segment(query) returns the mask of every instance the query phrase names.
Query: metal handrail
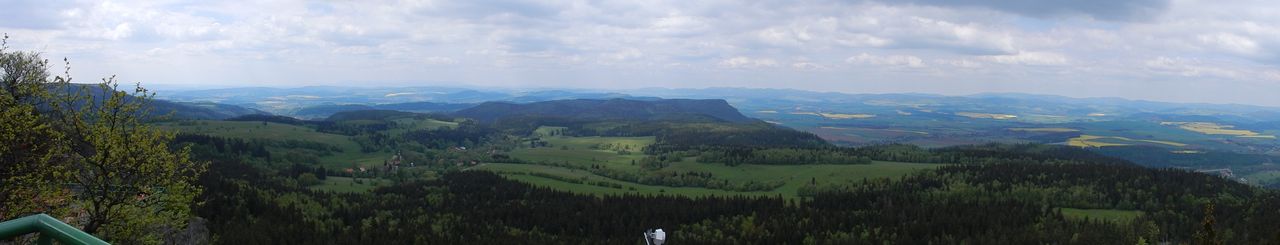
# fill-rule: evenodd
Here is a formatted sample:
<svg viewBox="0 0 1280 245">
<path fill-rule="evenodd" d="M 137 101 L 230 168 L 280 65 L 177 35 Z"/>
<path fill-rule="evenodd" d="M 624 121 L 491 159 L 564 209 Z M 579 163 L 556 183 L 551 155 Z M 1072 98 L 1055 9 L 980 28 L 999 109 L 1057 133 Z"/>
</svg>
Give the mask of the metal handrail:
<svg viewBox="0 0 1280 245">
<path fill-rule="evenodd" d="M 82 231 L 45 214 L 37 214 L 2 222 L 0 222 L 0 240 L 6 240 L 18 236 L 37 232 L 41 234 L 36 243 L 43 244 L 51 244 L 51 238 L 65 244 L 102 245 L 110 244 L 92 235 Z"/>
</svg>

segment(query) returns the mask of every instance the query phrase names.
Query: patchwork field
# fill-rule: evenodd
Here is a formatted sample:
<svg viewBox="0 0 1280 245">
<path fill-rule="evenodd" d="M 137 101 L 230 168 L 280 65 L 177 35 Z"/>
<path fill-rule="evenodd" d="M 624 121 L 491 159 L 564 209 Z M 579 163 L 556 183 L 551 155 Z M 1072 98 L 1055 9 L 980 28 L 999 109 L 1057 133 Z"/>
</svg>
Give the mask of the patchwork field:
<svg viewBox="0 0 1280 245">
<path fill-rule="evenodd" d="M 1208 122 L 1161 122 L 1161 125 L 1175 125 L 1182 129 L 1209 135 L 1224 135 L 1248 138 L 1265 138 L 1274 139 L 1277 137 L 1273 135 L 1263 135 L 1249 130 L 1235 129 L 1233 125 L 1224 125 Z"/>
<path fill-rule="evenodd" d="M 654 137 L 573 137 L 556 136 L 540 138 L 540 140 L 547 142 L 547 146 L 534 148 L 524 147 L 515 149 L 510 152 L 510 156 L 527 161 L 566 164 L 585 167 L 594 164 L 604 165 L 611 168 L 628 169 L 640 169 L 633 163 L 645 157 L 641 152 L 644 147 L 654 142 Z"/>
<path fill-rule="evenodd" d="M 602 195 L 628 193 L 685 195 L 690 196 L 719 195 L 778 195 L 795 198 L 797 189 L 812 182 L 819 185 L 853 183 L 869 178 L 893 178 L 917 171 L 942 166 L 937 164 L 881 162 L 863 165 L 837 165 L 827 164 L 805 165 L 750 165 L 728 166 L 721 164 L 695 162 L 693 158 L 687 158 L 657 170 L 644 170 L 636 163 L 645 157 L 640 152 L 642 148 L 654 142 L 654 137 L 576 137 L 555 136 L 539 138 L 548 146 L 532 148 L 525 147 L 512 150 L 510 156 L 536 164 L 525 164 L 486 163 L 469 169 L 493 171 L 523 182 L 569 191 Z M 578 168 L 594 168 L 592 167 L 639 173 L 682 173 L 691 172 L 710 173 L 712 177 L 733 183 L 768 182 L 781 182 L 782 186 L 769 191 L 743 192 L 691 187 L 676 187 L 642 184 L 607 178 Z M 544 127 L 537 131 L 555 129 Z"/>
<path fill-rule="evenodd" d="M 792 112 L 789 114 L 798 115 L 808 115 L 819 116 L 828 119 L 862 119 L 873 118 L 877 116 L 873 114 L 853 114 L 831 113 L 807 112 Z"/>
<path fill-rule="evenodd" d="M 968 112 L 956 112 L 955 115 L 967 117 L 972 118 L 978 118 L 991 119 L 1004 120 L 1015 119 L 1019 117 L 1015 115 L 1003 114 L 984 113 Z"/>
<path fill-rule="evenodd" d="M 693 187 L 677 187 L 645 185 L 616 180 L 593 174 L 587 171 L 551 166 L 527 164 L 487 163 L 469 169 L 492 171 L 512 179 L 540 186 L 578 193 L 601 195 L 609 195 L 631 193 L 654 194 L 666 194 L 692 196 L 721 195 L 740 195 L 744 193 Z M 606 187 L 590 184 L 590 182 L 602 182 L 616 184 L 621 188 Z M 587 183 L 573 183 L 566 180 L 579 180 Z"/>
<path fill-rule="evenodd" d="M 1067 144 L 1071 146 L 1084 147 L 1098 147 L 1121 146 L 1144 143 L 1156 144 L 1161 145 L 1179 147 L 1187 146 L 1187 144 L 1177 142 L 1157 140 L 1142 140 L 1127 138 L 1128 137 L 1110 136 L 1082 135 L 1068 140 Z"/>
</svg>

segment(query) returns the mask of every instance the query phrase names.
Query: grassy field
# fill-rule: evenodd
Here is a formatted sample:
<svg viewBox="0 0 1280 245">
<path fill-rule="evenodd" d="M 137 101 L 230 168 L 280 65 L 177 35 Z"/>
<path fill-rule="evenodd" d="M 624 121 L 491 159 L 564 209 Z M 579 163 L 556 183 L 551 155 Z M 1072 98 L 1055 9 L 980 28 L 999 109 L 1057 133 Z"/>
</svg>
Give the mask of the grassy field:
<svg viewBox="0 0 1280 245">
<path fill-rule="evenodd" d="M 1071 146 L 1082 147 L 1096 147 L 1119 146 L 1124 146 L 1129 144 L 1109 143 L 1097 141 L 1095 140 L 1106 138 L 1108 137 L 1105 137 L 1090 135 L 1082 135 L 1077 137 L 1069 139 L 1067 143 Z"/>
<path fill-rule="evenodd" d="M 611 179 L 585 171 L 544 165 L 487 163 L 471 169 L 493 171 L 523 182 L 574 192 L 600 195 L 630 193 L 647 194 L 669 194 L 691 196 L 720 195 L 755 195 L 796 197 L 796 190 L 814 180 L 819 184 L 855 183 L 868 178 L 893 178 L 924 169 L 930 169 L 941 165 L 931 164 L 884 162 L 862 165 L 743 165 L 730 167 L 720 164 L 709 164 L 687 161 L 674 163 L 671 166 L 657 171 L 691 171 L 710 172 L 715 177 L 735 182 L 764 181 L 783 181 L 784 185 L 771 191 L 755 192 L 740 192 L 691 187 L 674 187 L 645 185 Z M 623 185 L 622 189 L 603 187 L 587 184 L 577 184 L 554 179 L 531 175 L 527 173 L 538 173 L 554 175 L 561 178 L 580 179 L 587 181 L 604 181 Z"/>
<path fill-rule="evenodd" d="M 550 146 L 533 148 L 519 148 L 509 152 L 511 156 L 518 159 L 535 162 L 566 163 L 580 166 L 601 165 L 611 168 L 629 170 L 636 170 L 640 168 L 632 163 L 645 157 L 641 152 L 644 147 L 654 142 L 654 137 L 572 137 L 554 136 L 541 138 Z"/>
<path fill-rule="evenodd" d="M 977 118 L 994 119 L 1001 120 L 1016 119 L 1018 116 L 1015 115 L 1003 114 L 983 113 L 969 112 L 958 112 L 954 114 L 956 115 L 972 118 Z"/>
<path fill-rule="evenodd" d="M 789 114 L 798 115 L 810 115 L 819 116 L 828 119 L 864 119 L 876 117 L 876 115 L 872 114 L 853 114 L 831 113 L 805 112 L 793 112 Z"/>
<path fill-rule="evenodd" d="M 735 183 L 764 182 L 778 181 L 784 183 L 781 187 L 770 191 L 758 192 L 740 192 L 688 187 L 651 186 L 611 179 L 593 174 L 587 171 L 561 167 L 532 164 L 510 164 L 488 163 L 471 169 L 494 171 L 514 179 L 542 186 L 582 193 L 600 194 L 642 193 L 647 194 L 671 194 L 691 196 L 716 195 L 780 195 L 794 198 L 797 189 L 812 182 L 822 185 L 857 182 L 867 178 L 892 178 L 923 169 L 933 168 L 941 165 L 933 164 L 879 162 L 863 165 L 836 165 L 826 164 L 804 165 L 752 165 L 728 166 L 720 164 L 696 163 L 693 158 L 687 158 L 655 172 L 700 172 L 711 173 L 713 178 L 726 180 Z M 534 162 L 542 162 L 583 167 L 599 167 L 624 171 L 647 171 L 634 163 L 645 157 L 639 152 L 642 148 L 654 142 L 654 137 L 574 137 L 552 136 L 540 138 L 550 145 L 545 147 L 515 149 L 509 154 L 514 158 Z M 623 185 L 622 189 L 567 182 L 559 179 L 575 179 L 589 182 L 602 181 Z M 544 135 L 557 128 L 543 127 L 535 131 L 535 135 Z M 532 173 L 557 176 L 553 178 L 532 175 Z M 618 154 L 629 150 L 631 154 Z"/>
<path fill-rule="evenodd" d="M 342 177 L 330 176 L 325 179 L 321 185 L 307 187 L 312 190 L 338 192 L 366 192 L 374 189 L 380 186 L 386 186 L 391 184 L 390 180 L 379 179 L 361 178 L 361 183 L 355 183 L 354 179 L 346 177 Z"/>
<path fill-rule="evenodd" d="M 1119 223 L 1126 223 L 1130 222 L 1143 214 L 1141 211 L 1122 210 L 1102 209 L 1086 209 L 1064 208 L 1059 209 L 1063 215 L 1068 218 L 1098 220 L 1104 220 Z"/>
<path fill-rule="evenodd" d="M 1208 122 L 1161 122 L 1161 125 L 1175 125 L 1182 129 L 1209 135 L 1224 135 L 1249 138 L 1268 138 L 1272 139 L 1277 138 L 1273 135 L 1264 135 L 1248 130 L 1236 129 L 1231 125 L 1224 125 Z"/>
<path fill-rule="evenodd" d="M 1068 140 L 1068 145 L 1080 147 L 1096 147 L 1119 146 L 1130 145 L 1134 143 L 1146 143 L 1163 145 L 1167 146 L 1182 147 L 1187 146 L 1187 144 L 1177 142 L 1157 140 L 1147 140 L 1133 139 L 1125 137 L 1111 136 L 1082 135 Z"/>
<path fill-rule="evenodd" d="M 757 195 L 768 194 L 762 192 L 756 193 L 735 192 L 692 187 L 674 187 L 645 185 L 611 179 L 590 173 L 586 171 L 550 166 L 526 164 L 485 163 L 470 169 L 493 171 L 509 178 L 539 186 L 549 187 L 554 189 L 586 194 L 609 195 L 630 193 L 643 194 L 666 194 L 687 196 L 726 195 Z M 603 181 L 622 185 L 622 188 L 612 188 L 586 184 L 579 184 L 543 177 L 530 175 L 530 173 L 538 173 L 554 175 L 563 178 L 579 179 L 587 181 Z"/>
</svg>

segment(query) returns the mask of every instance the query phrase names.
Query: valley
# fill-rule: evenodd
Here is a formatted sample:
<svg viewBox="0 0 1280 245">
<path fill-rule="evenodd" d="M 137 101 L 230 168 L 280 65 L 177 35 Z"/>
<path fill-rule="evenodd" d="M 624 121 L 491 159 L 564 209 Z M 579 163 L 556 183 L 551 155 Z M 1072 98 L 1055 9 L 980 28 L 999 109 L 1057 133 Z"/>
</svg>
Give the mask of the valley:
<svg viewBox="0 0 1280 245">
<path fill-rule="evenodd" d="M 719 100 L 682 100 L 574 99 L 539 101 L 535 103 L 483 103 L 451 113 L 416 113 L 393 110 L 347 110 L 313 122 L 276 115 L 234 118 L 223 121 L 177 121 L 156 123 L 162 128 L 179 132 L 178 145 L 189 144 L 196 155 L 227 165 L 245 164 L 260 170 L 270 184 L 285 187 L 274 191 L 308 190 L 284 196 L 277 201 L 308 203 L 332 195 L 381 196 L 404 187 L 471 180 L 487 173 L 510 183 L 488 183 L 492 185 L 527 185 L 507 188 L 529 196 L 540 190 L 607 200 L 646 197 L 665 200 L 770 200 L 805 204 L 777 215 L 809 216 L 791 212 L 820 207 L 835 199 L 857 200 L 866 193 L 894 197 L 868 203 L 879 210 L 908 199 L 920 206 L 914 212 L 928 214 L 924 209 L 971 207 L 989 199 L 1008 206 L 1031 205 L 1039 211 L 1017 215 L 1042 218 L 1020 226 L 1074 226 L 1100 228 L 1109 236 L 1177 236 L 1188 231 L 1193 212 L 1164 213 L 1160 210 L 1193 210 L 1207 201 L 1237 208 L 1255 203 L 1222 203 L 1222 195 L 1249 196 L 1266 201 L 1271 194 L 1259 188 L 1280 182 L 1280 170 L 1270 163 L 1270 155 L 1256 151 L 1228 151 L 1239 147 L 1220 138 L 1240 135 L 1213 135 L 1166 123 L 1127 121 L 1027 122 L 1023 118 L 1000 115 L 949 115 L 937 122 L 912 117 L 942 117 L 918 110 L 874 117 L 837 113 L 767 113 L 773 118 L 753 119 Z M 433 201 L 448 199 L 485 199 L 486 192 L 452 192 L 456 183 L 426 188 Z M 1230 169 L 1231 176 L 1197 173 L 1197 169 Z M 1182 182 L 1199 182 L 1200 190 L 1169 186 Z M 508 208 L 551 212 L 536 205 L 514 205 Z M 864 209 L 836 205 L 841 212 L 859 212 Z M 811 123 L 807 133 L 789 128 Z M 1168 200 L 1156 196 L 1185 196 L 1186 200 Z M 1177 194 L 1154 194 L 1148 191 L 1173 191 Z M 316 211 L 334 209 L 316 203 Z M 699 227 L 680 226 L 681 231 L 692 231 Z M 1152 179 L 1177 178 L 1176 183 Z M 957 124 L 953 127 L 940 127 L 937 123 Z M 641 113 L 624 112 L 645 107 Z M 1158 226 L 1158 235 L 1148 232 Z"/>
<path fill-rule="evenodd" d="M 1272 118 L 1246 113 L 1250 108 L 1219 108 L 1220 114 L 1188 115 L 1166 107 L 1162 112 L 1118 106 L 1107 109 L 1087 100 L 1068 103 L 1034 101 L 1056 99 L 1033 96 L 959 97 L 916 95 L 812 95 L 794 91 L 746 90 L 776 99 L 760 99 L 746 92 L 723 100 L 687 93 L 684 99 L 662 99 L 662 91 L 636 95 L 620 93 L 535 92 L 516 95 L 497 92 L 442 91 L 474 97 L 460 101 L 397 101 L 384 96 L 385 104 L 364 104 L 356 97 L 341 97 L 350 104 L 290 104 L 290 100 L 323 101 L 334 99 L 319 95 L 265 92 L 265 102 L 202 107 L 201 113 L 187 113 L 188 107 L 158 107 L 174 116 L 149 118 L 149 125 L 175 134 L 170 146 L 209 164 L 196 214 L 210 219 L 208 226 L 227 242 L 259 240 L 224 234 L 289 234 L 290 241 L 377 241 L 407 237 L 369 224 L 384 222 L 434 228 L 411 239 L 487 242 L 487 238 L 449 236 L 463 230 L 496 238 L 512 232 L 531 239 L 570 239 L 581 243 L 630 240 L 632 230 L 655 226 L 667 227 L 686 240 L 716 243 L 752 235 L 736 230 L 744 224 L 777 232 L 759 239 L 781 242 L 808 239 L 832 241 L 970 242 L 996 237 L 1023 242 L 1072 239 L 1100 243 L 1115 241 L 1186 241 L 1194 239 L 1200 218 L 1212 216 L 1233 234 L 1223 240 L 1250 242 L 1264 240 L 1275 231 L 1255 228 L 1274 222 L 1272 210 L 1253 208 L 1279 205 L 1280 170 Z M 284 114 L 207 112 L 240 107 Z M 955 227 L 977 227 L 999 234 L 955 233 Z M 1202 212 L 1210 203 L 1221 211 Z M 185 105 L 214 102 L 184 101 Z"/>
<path fill-rule="evenodd" d="M 273 107 L 255 106 L 259 101 L 301 109 L 293 111 L 276 111 L 302 118 L 323 118 L 338 112 L 390 108 L 403 111 L 448 113 L 463 110 L 461 115 L 489 120 L 498 119 L 482 111 L 507 107 L 498 103 L 471 108 L 488 100 L 531 103 L 553 99 L 632 99 L 652 101 L 659 97 L 712 98 L 709 94 L 730 94 L 724 99 L 747 115 L 774 124 L 809 132 L 837 145 L 858 146 L 898 143 L 913 144 L 928 147 L 941 147 L 993 143 L 1026 143 L 1057 144 L 1090 148 L 1130 148 L 1134 149 L 1099 151 L 1146 166 L 1212 170 L 1229 164 L 1241 176 L 1275 170 L 1265 165 L 1274 162 L 1269 159 L 1280 154 L 1280 129 L 1256 126 L 1280 120 L 1251 110 L 1280 110 L 1255 107 L 1227 107 L 1206 105 L 1159 103 L 1110 99 L 1085 99 L 1013 94 L 997 94 L 956 97 L 924 95 L 866 95 L 826 93 L 816 94 L 801 91 L 732 89 L 597 91 L 544 91 L 518 92 L 433 88 L 380 89 L 357 90 L 356 94 L 382 93 L 398 95 L 375 100 L 364 100 L 358 96 L 331 94 L 336 88 L 311 87 L 295 89 L 269 90 L 217 100 L 265 110 Z M 1188 165 L 1167 158 L 1137 157 L 1141 154 L 1253 154 L 1262 158 L 1263 162 L 1237 163 L 1230 159 L 1208 160 L 1215 163 L 1204 166 Z M 327 159 L 326 164 L 337 167 L 338 162 L 368 164 L 376 162 L 377 157 L 363 157 L 346 155 Z M 190 101 L 199 101 L 215 91 L 182 91 L 170 96 Z M 538 161 L 560 156 L 552 155 L 546 157 L 526 156 Z M 334 144 L 349 147 L 351 143 L 336 139 Z M 595 127 L 609 127 L 607 122 L 598 122 Z M 403 133 L 407 128 L 394 129 L 392 134 Z M 302 98 L 299 94 L 308 95 L 297 102 L 287 98 Z M 216 93 L 231 93 L 238 90 L 228 89 Z M 1254 184 L 1274 182 L 1270 178 Z M 349 103 L 337 107 L 331 103 Z"/>
<path fill-rule="evenodd" d="M 516 0 L 488 1 L 60 1 L 10 0 L 0 8 L 0 244 L 232 244 L 807 244 L 1280 245 L 1280 53 L 1280 4 L 1263 1 L 538 1 Z"/>
</svg>

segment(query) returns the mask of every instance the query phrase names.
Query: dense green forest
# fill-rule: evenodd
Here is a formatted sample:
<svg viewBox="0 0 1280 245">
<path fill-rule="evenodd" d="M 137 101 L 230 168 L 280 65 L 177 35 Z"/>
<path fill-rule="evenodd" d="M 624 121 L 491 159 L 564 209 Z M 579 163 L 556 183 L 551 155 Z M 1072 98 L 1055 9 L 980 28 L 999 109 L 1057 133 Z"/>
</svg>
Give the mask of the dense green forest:
<svg viewBox="0 0 1280 245">
<path fill-rule="evenodd" d="M 641 230 L 665 228 L 672 242 L 699 244 L 1120 244 L 1190 243 L 1211 244 L 1280 244 L 1280 193 L 1207 174 L 1178 169 L 1149 168 L 1082 148 L 1039 144 L 991 144 L 928 148 L 903 143 L 840 148 L 808 133 L 761 122 L 709 120 L 704 116 L 634 120 L 511 116 L 489 122 L 448 115 L 384 111 L 350 111 L 337 113 L 324 120 L 305 120 L 276 116 L 250 115 L 219 121 L 159 120 L 137 114 L 127 121 L 153 135 L 159 156 L 191 165 L 159 165 L 167 168 L 197 169 L 201 172 L 183 172 L 172 185 L 189 201 L 168 202 L 154 225 L 134 226 L 134 220 L 104 220 L 103 227 L 85 227 L 120 243 L 208 240 L 218 244 L 316 243 L 321 244 L 495 243 L 618 244 L 637 243 Z M 789 186 L 797 180 L 743 180 L 743 169 L 764 166 L 822 166 L 816 172 L 836 166 L 879 164 L 930 164 L 892 177 L 831 180 L 835 175 L 814 175 L 800 186 Z M 498 163 L 585 174 L 581 177 L 551 172 L 493 172 L 477 167 Z M 127 94 L 114 94 L 110 101 L 131 110 L 145 110 L 145 104 L 125 104 Z M 616 194 L 575 193 L 580 185 L 616 190 Z M 1151 159 L 1177 159 L 1169 155 L 1150 155 Z M 693 164 L 717 168 L 689 168 Z M 1134 158 L 1146 155 L 1121 152 Z M 116 195 L 108 188 L 101 195 Z M 635 189 L 658 188 L 656 192 Z"/>
<path fill-rule="evenodd" d="M 991 144 L 930 148 L 901 144 L 838 148 L 808 133 L 756 122 L 581 120 L 518 118 L 489 123 L 451 116 L 384 111 L 351 111 L 314 121 L 274 116 L 246 116 L 220 121 L 177 121 L 153 122 L 179 131 L 169 142 L 170 150 L 184 152 L 210 168 L 197 179 L 201 189 L 189 208 L 197 219 L 185 231 L 206 229 L 213 244 L 264 244 L 297 243 L 340 244 L 479 243 L 634 244 L 641 230 L 665 228 L 672 242 L 699 244 L 1134 244 L 1178 243 L 1280 244 L 1280 193 L 1189 170 L 1148 168 L 1081 148 L 1038 144 Z M 872 178 L 843 182 L 819 181 L 817 176 L 787 195 L 760 195 L 788 185 L 779 181 L 734 182 L 731 172 L 678 169 L 681 164 L 715 165 L 733 169 L 753 166 L 870 165 L 878 162 L 925 163 L 936 166 L 889 178 Z M 486 163 L 506 163 L 580 171 L 608 179 L 574 178 L 542 171 L 522 174 L 551 181 L 620 190 L 621 194 L 588 194 L 513 178 L 511 174 L 474 169 Z M 368 161 L 364 156 L 374 156 L 382 165 L 333 164 L 329 159 L 340 158 Z M 510 153 L 540 148 L 559 155 L 539 159 Z M 698 188 L 738 194 L 688 195 L 673 188 Z M 631 184 L 673 189 L 671 194 L 636 191 Z M 585 147 L 563 142 L 616 136 Z M 255 137 L 264 132 L 292 137 Z M 617 156 L 623 164 L 596 158 Z"/>
<path fill-rule="evenodd" d="M 482 171 L 446 171 L 438 178 L 409 181 L 364 193 L 336 193 L 312 191 L 298 186 L 293 179 L 298 171 L 268 171 L 236 161 L 217 163 L 202 180 L 205 189 L 199 213 L 208 219 L 219 243 L 242 244 L 290 243 L 502 243 L 516 240 L 540 243 L 598 244 L 603 243 L 635 243 L 638 231 L 661 226 L 671 231 L 671 240 L 687 243 L 871 243 L 1016 244 L 1061 242 L 1075 244 L 1133 244 L 1142 241 L 1194 241 L 1205 230 L 1200 221 L 1214 216 L 1217 238 L 1232 244 L 1262 244 L 1280 241 L 1273 224 L 1280 221 L 1280 195 L 1211 176 L 1177 170 L 1158 170 L 1125 165 L 1093 163 L 1007 163 L 952 165 L 894 180 L 875 180 L 855 185 L 814 187 L 802 200 L 790 200 L 773 197 L 701 197 L 630 195 L 600 197 L 567 193 L 508 180 Z M 1058 207 L 1137 210 L 1145 214 L 1132 221 L 1121 223 L 1064 217 Z M 1212 203 L 1217 206 L 1212 214 L 1203 213 L 1203 206 Z"/>
<path fill-rule="evenodd" d="M 335 152 L 323 144 L 291 143 L 287 140 L 244 140 L 209 136 L 179 135 L 174 146 L 191 146 L 193 157 L 214 162 L 200 181 L 204 189 L 196 213 L 205 220 L 217 244 L 319 243 L 324 244 L 377 243 L 483 243 L 632 244 L 643 229 L 668 229 L 669 240 L 697 244 L 884 244 L 1031 244 L 1042 243 L 1097 244 L 1185 243 L 1215 241 L 1231 244 L 1280 244 L 1280 231 L 1273 225 L 1280 221 L 1280 194 L 1209 175 L 1182 170 L 1146 168 L 1079 148 L 1033 144 L 995 144 L 928 149 L 909 145 L 883 145 L 852 148 L 834 147 L 826 144 L 774 147 L 736 140 L 665 148 L 649 147 L 639 164 L 642 168 L 663 169 L 662 164 L 692 158 L 703 164 L 800 164 L 833 161 L 846 164 L 865 164 L 866 160 L 941 163 L 941 167 L 890 179 L 870 179 L 855 183 L 806 185 L 798 190 L 799 199 L 776 196 L 692 196 L 656 194 L 589 195 L 529 184 L 490 173 L 444 164 L 427 165 L 424 172 L 403 170 L 360 176 L 279 156 L 268 149 L 298 149 L 319 152 Z M 510 128 L 465 123 L 459 126 L 407 132 L 410 136 L 396 139 L 434 139 L 415 143 L 432 148 L 465 144 L 502 149 L 518 141 L 498 139 L 517 137 Z M 367 192 L 336 192 L 307 187 L 326 175 L 395 181 Z M 659 185 L 659 181 L 589 166 L 582 170 L 622 180 Z M 1131 219 L 1116 220 L 1087 215 L 1068 215 L 1073 210 L 1115 210 L 1135 214 Z M 709 172 L 678 175 L 689 187 L 726 188 L 696 183 L 700 179 L 716 179 Z M 386 132 L 378 128 L 361 128 L 349 137 Z M 741 191 L 778 188 L 769 185 L 727 188 Z M 660 137 L 653 146 L 674 145 Z M 313 122 L 308 127 L 330 127 Z M 506 159 L 510 162 L 529 162 L 521 159 Z"/>
</svg>

